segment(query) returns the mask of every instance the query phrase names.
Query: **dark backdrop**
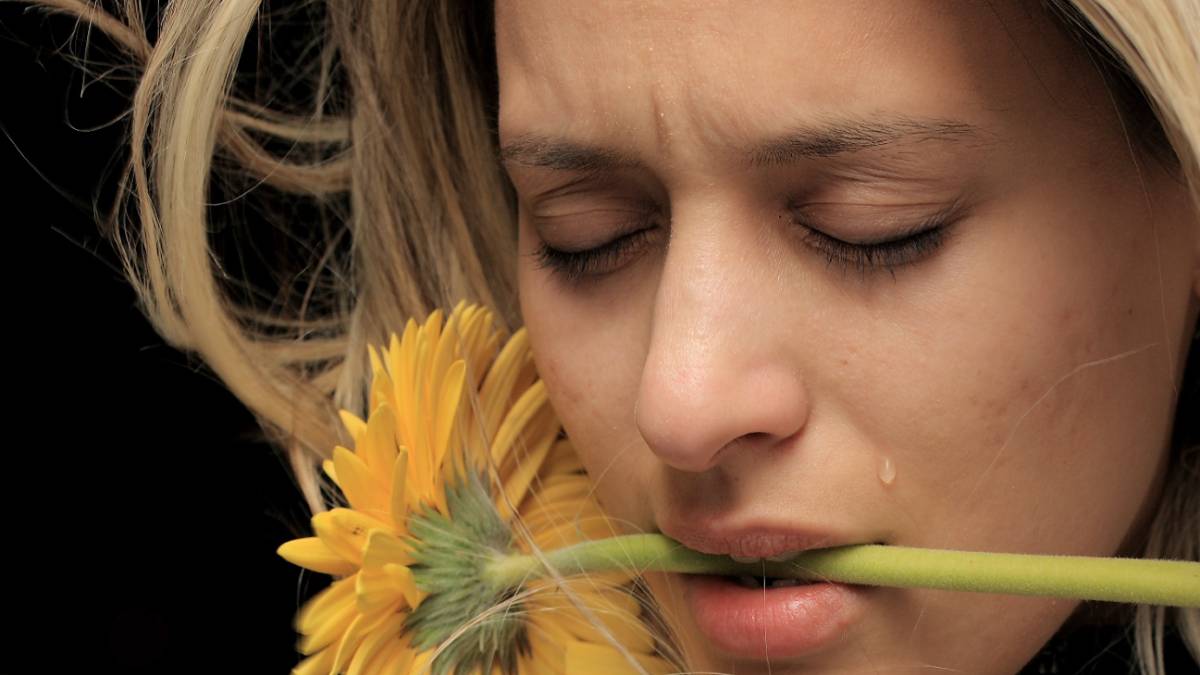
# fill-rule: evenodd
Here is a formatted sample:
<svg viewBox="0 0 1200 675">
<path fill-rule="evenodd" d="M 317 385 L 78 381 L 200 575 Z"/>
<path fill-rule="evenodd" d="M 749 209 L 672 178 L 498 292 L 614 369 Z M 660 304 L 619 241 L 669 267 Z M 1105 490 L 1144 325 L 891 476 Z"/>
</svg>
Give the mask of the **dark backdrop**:
<svg viewBox="0 0 1200 675">
<path fill-rule="evenodd" d="M 255 420 L 201 363 L 165 346 L 139 313 L 133 295 L 93 220 L 92 208 L 108 209 L 121 161 L 124 120 L 86 133 L 119 115 L 130 87 L 92 83 L 81 93 L 84 76 L 54 50 L 71 37 L 73 19 L 26 11 L 20 3 L 0 3 L 0 164 L 4 198 L 2 224 L 17 240 L 7 245 L 10 310 L 5 322 L 11 347 L 9 428 L 17 430 L 6 449 L 5 475 L 8 531 L 3 543 L 6 593 L 0 674 L 79 672 L 116 673 L 287 673 L 298 659 L 292 622 L 298 604 L 329 582 L 327 577 L 305 573 L 275 555 L 277 545 L 308 532 L 307 513 L 280 454 L 260 441 Z"/>
</svg>

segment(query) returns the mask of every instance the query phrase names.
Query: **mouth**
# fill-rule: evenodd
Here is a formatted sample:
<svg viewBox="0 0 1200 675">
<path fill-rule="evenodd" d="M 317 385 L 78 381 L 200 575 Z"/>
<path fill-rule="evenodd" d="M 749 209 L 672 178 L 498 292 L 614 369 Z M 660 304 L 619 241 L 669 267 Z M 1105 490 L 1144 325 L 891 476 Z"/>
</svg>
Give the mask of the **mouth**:
<svg viewBox="0 0 1200 675">
<path fill-rule="evenodd" d="M 672 517 L 659 523 L 662 533 L 695 551 L 716 555 L 728 555 L 737 563 L 784 562 L 807 550 L 862 543 L 863 539 L 801 523 L 760 521 L 740 526 L 693 517 Z"/>
<path fill-rule="evenodd" d="M 765 576 L 755 576 L 741 574 L 737 575 L 725 575 L 715 576 L 717 578 L 744 588 L 759 590 L 765 589 L 782 588 L 805 585 L 810 585 L 815 582 L 797 579 Z"/>
<path fill-rule="evenodd" d="M 795 658 L 813 654 L 836 645 L 847 629 L 866 615 L 872 595 L 871 588 L 837 583 L 744 575 L 716 575 L 682 574 L 684 597 L 696 627 L 712 647 L 730 656 L 752 660 L 763 659 L 765 647 L 769 647 L 769 658 Z"/>
</svg>

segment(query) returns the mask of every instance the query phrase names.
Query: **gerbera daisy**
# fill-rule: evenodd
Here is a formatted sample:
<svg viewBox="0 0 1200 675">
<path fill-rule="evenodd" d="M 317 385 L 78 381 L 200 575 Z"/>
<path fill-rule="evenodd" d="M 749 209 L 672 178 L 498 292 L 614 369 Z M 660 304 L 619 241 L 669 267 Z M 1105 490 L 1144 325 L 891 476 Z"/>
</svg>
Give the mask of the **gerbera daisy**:
<svg viewBox="0 0 1200 675">
<path fill-rule="evenodd" d="M 355 448 L 338 447 L 322 466 L 348 503 L 311 518 L 315 535 L 280 545 L 278 553 L 290 562 L 337 578 L 299 610 L 295 625 L 303 636 L 297 648 L 308 657 L 295 667 L 293 675 L 447 672 L 518 673 L 636 672 L 630 657 L 651 674 L 677 670 L 654 653 L 654 639 L 639 618 L 639 603 L 628 590 L 632 572 L 604 572 L 563 580 L 532 578 L 516 589 L 490 594 L 475 583 L 484 562 L 500 555 L 555 549 L 618 534 L 592 497 L 589 481 L 559 423 L 536 373 L 524 328 L 503 344 L 490 310 L 460 301 L 443 327 L 441 310 L 435 310 L 421 327 L 410 319 L 401 338 L 392 333 L 387 349 L 368 348 L 373 373 L 366 421 L 345 410 L 340 413 Z"/>
</svg>

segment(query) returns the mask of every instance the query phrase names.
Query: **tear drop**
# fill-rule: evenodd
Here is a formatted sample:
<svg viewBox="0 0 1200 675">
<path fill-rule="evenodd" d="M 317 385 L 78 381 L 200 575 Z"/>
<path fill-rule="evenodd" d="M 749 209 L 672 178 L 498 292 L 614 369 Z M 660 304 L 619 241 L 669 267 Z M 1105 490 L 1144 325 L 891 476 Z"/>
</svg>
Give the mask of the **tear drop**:
<svg viewBox="0 0 1200 675">
<path fill-rule="evenodd" d="M 895 464 L 891 458 L 885 456 L 880 459 L 877 469 L 877 474 L 880 481 L 884 486 L 890 486 L 894 483 L 896 476 L 896 468 Z"/>
</svg>

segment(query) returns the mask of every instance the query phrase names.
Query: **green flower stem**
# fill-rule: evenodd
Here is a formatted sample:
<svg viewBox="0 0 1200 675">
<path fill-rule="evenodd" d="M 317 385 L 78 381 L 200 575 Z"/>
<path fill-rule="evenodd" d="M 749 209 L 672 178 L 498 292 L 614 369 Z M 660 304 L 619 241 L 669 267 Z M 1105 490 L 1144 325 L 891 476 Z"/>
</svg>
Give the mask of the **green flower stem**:
<svg viewBox="0 0 1200 675">
<path fill-rule="evenodd" d="M 727 556 L 698 553 L 660 534 L 641 534 L 592 541 L 546 553 L 547 561 L 563 575 L 633 569 L 649 571 L 730 575 L 744 574 L 807 580 L 828 580 L 851 584 L 1058 597 L 1064 598 L 1200 608 L 1200 562 L 1142 559 L 973 552 L 880 545 L 856 545 L 807 551 L 786 562 L 737 563 Z M 543 570 L 539 561 L 530 555 L 498 556 L 484 567 L 483 578 L 495 590 L 517 587 Z"/>
</svg>

